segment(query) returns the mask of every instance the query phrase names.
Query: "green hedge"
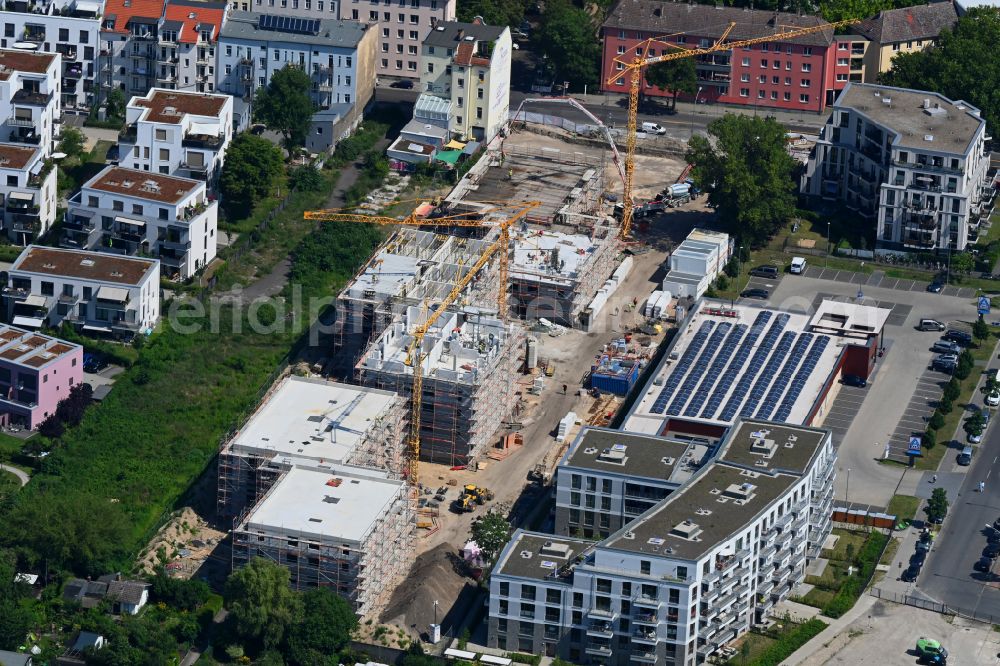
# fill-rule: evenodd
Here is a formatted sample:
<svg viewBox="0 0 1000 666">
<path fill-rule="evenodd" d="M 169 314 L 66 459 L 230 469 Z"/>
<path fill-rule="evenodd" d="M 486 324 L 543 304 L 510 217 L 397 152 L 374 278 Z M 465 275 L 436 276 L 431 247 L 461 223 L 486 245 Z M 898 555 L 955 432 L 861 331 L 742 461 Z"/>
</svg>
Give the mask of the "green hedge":
<svg viewBox="0 0 1000 666">
<path fill-rule="evenodd" d="M 805 644 L 824 630 L 828 625 L 823 621 L 816 619 L 811 619 L 779 637 L 776 642 L 768 647 L 755 659 L 744 665 L 739 657 L 729 661 L 729 664 L 739 664 L 739 666 L 777 666 Z"/>
<path fill-rule="evenodd" d="M 822 609 L 822 615 L 833 618 L 838 618 L 851 609 L 864 590 L 874 571 L 883 550 L 888 540 L 887 536 L 879 532 L 871 532 L 852 563 L 856 570 L 855 574 L 845 579 L 837 592 L 836 596 Z"/>
<path fill-rule="evenodd" d="M 541 657 L 540 655 L 535 655 L 513 652 L 515 653 L 507 653 L 505 656 L 516 663 L 530 664 L 532 666 L 536 666 L 540 663 Z"/>
</svg>

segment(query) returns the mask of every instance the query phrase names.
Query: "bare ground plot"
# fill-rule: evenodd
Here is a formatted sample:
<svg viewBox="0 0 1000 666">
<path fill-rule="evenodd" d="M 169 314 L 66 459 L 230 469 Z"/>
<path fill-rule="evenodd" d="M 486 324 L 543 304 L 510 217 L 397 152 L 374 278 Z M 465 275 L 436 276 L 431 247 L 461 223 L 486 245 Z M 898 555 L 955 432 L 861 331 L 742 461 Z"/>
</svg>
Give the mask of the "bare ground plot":
<svg viewBox="0 0 1000 666">
<path fill-rule="evenodd" d="M 917 663 L 915 648 L 917 638 L 923 636 L 939 640 L 949 650 L 949 661 L 958 664 L 981 665 L 1000 664 L 1000 634 L 987 625 L 941 615 L 928 611 L 877 600 L 868 611 L 830 640 L 818 651 L 801 661 L 802 666 L 815 666 L 841 664 L 856 666 L 909 666 Z"/>
</svg>

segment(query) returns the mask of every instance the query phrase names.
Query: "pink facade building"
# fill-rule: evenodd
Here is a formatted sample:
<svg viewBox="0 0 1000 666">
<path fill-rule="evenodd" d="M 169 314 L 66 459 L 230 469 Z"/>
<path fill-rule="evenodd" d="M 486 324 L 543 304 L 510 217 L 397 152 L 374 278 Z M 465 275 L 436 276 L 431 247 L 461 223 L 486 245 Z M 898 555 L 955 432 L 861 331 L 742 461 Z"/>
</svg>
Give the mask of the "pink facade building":
<svg viewBox="0 0 1000 666">
<path fill-rule="evenodd" d="M 34 430 L 47 417 L 55 412 L 57 404 L 68 395 L 73 386 L 83 381 L 83 350 L 82 346 L 33 332 L 0 324 L 0 425 L 18 424 Z"/>
<path fill-rule="evenodd" d="M 699 92 L 684 97 L 702 102 L 735 104 L 821 113 L 833 102 L 838 91 L 847 85 L 850 75 L 851 42 L 859 38 L 849 35 L 837 36 L 831 28 L 784 42 L 772 42 L 695 57 Z M 623 0 L 616 5 L 602 27 L 603 45 L 601 87 L 602 92 L 628 92 L 628 74 L 610 86 L 606 80 L 621 68 L 614 58 L 636 56 L 636 45 L 649 37 L 657 37 L 683 48 L 709 47 L 721 37 L 731 22 L 737 24 L 728 36 L 729 41 L 756 38 L 797 27 L 815 26 L 823 22 L 823 18 L 729 7 L 648 0 Z M 668 94 L 643 82 L 643 94 L 662 97 Z M 660 55 L 664 50 L 661 44 L 646 55 Z"/>
</svg>

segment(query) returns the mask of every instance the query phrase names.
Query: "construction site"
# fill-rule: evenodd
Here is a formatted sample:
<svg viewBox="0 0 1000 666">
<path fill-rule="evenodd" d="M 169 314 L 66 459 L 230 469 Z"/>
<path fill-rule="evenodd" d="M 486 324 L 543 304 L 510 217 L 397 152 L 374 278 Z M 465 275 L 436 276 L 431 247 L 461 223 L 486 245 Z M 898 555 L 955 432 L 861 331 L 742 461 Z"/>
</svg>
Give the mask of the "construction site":
<svg viewBox="0 0 1000 666">
<path fill-rule="evenodd" d="M 413 331 L 427 319 L 427 311 L 411 306 L 376 339 L 357 365 L 357 378 L 362 385 L 393 392 L 407 399 L 411 396 L 415 363 L 421 363 L 423 392 L 420 410 L 420 460 L 452 466 L 465 465 L 482 453 L 505 421 L 511 417 L 518 403 L 514 381 L 523 345 L 523 331 L 518 325 L 505 323 L 495 315 L 495 309 L 487 310 L 469 305 L 442 315 L 426 333 L 419 348 L 414 350 Z"/>
</svg>

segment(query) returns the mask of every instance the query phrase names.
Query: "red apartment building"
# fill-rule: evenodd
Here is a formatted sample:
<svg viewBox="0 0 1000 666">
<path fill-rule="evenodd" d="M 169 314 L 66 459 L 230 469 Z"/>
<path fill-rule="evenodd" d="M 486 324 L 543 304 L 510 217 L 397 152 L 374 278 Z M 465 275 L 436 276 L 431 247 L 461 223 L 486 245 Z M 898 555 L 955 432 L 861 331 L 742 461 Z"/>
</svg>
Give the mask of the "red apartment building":
<svg viewBox="0 0 1000 666">
<path fill-rule="evenodd" d="M 784 42 L 770 42 L 696 57 L 699 92 L 686 98 L 709 102 L 817 112 L 824 112 L 850 80 L 852 43 L 862 39 L 855 35 L 835 35 L 831 28 Z M 729 40 L 748 39 L 770 35 L 796 27 L 814 26 L 823 22 L 821 17 L 718 6 L 656 0 L 620 0 L 602 26 L 603 46 L 601 88 L 602 92 L 627 92 L 628 74 L 612 86 L 605 83 L 619 65 L 613 59 L 620 55 L 635 55 L 636 44 L 653 36 L 689 48 L 711 46 L 733 21 L 737 26 L 727 35 Z M 643 82 L 645 95 L 663 96 L 667 94 Z M 649 55 L 663 53 L 661 46 L 650 50 Z"/>
</svg>

